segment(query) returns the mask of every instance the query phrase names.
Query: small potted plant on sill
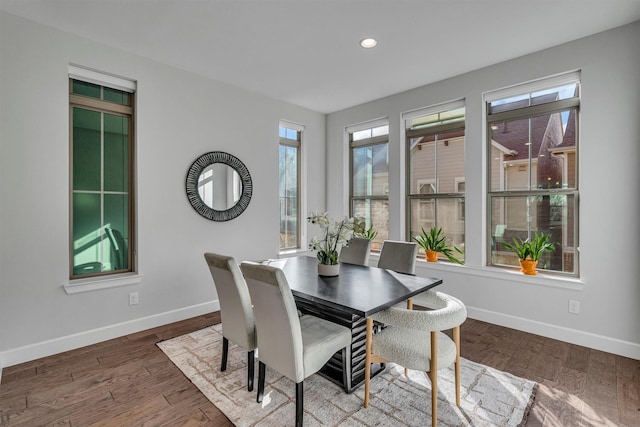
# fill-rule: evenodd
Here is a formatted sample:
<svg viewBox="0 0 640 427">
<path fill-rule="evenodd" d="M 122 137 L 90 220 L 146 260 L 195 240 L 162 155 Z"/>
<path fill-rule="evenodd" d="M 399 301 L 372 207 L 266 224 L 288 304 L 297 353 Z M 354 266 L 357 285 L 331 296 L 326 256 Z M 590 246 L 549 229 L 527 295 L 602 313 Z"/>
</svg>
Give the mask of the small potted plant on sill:
<svg viewBox="0 0 640 427">
<path fill-rule="evenodd" d="M 524 240 L 513 238 L 513 245 L 508 243 L 503 243 L 503 246 L 507 249 L 512 251 L 518 256 L 522 272 L 527 275 L 536 275 L 537 273 L 536 267 L 541 256 L 546 252 L 553 252 L 555 249 L 554 243 L 549 242 L 550 234 L 540 233 L 540 234 L 536 231 L 533 237 Z"/>
<path fill-rule="evenodd" d="M 428 262 L 437 262 L 439 252 L 446 256 L 449 261 L 462 265 L 462 261 L 454 255 L 454 251 L 460 254 L 463 254 L 462 250 L 455 246 L 451 249 L 447 244 L 445 235 L 442 228 L 431 227 L 427 233 L 423 227 L 420 235 L 414 237 L 414 239 L 425 251 L 425 257 Z"/>
</svg>

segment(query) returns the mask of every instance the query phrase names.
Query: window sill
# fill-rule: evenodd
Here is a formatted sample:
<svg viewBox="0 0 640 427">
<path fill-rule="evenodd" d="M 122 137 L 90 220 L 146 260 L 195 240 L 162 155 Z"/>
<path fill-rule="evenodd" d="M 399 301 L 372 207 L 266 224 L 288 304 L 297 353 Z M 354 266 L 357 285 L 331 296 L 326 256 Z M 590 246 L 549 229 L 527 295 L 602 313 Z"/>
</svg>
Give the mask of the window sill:
<svg viewBox="0 0 640 427">
<path fill-rule="evenodd" d="M 282 251 L 278 253 L 278 257 L 281 258 L 286 258 L 298 256 L 303 255 L 310 253 L 311 252 L 307 249 L 297 248 L 299 249 L 294 249 L 290 250 Z"/>
<path fill-rule="evenodd" d="M 584 283 L 581 279 L 574 277 L 560 276 L 548 274 L 540 273 L 534 276 L 525 275 L 514 267 L 514 269 L 493 267 L 479 267 L 464 265 L 460 265 L 444 261 L 440 261 L 436 263 L 429 263 L 423 260 L 416 261 L 416 270 L 424 272 L 431 272 L 436 271 L 451 272 L 478 277 L 482 277 L 514 282 L 574 290 L 582 290 Z"/>
<path fill-rule="evenodd" d="M 128 274 L 114 275 L 114 276 L 72 280 L 65 284 L 63 286 L 67 294 L 73 294 L 93 291 L 138 284 L 142 281 L 142 275 L 137 273 L 126 273 Z"/>
</svg>

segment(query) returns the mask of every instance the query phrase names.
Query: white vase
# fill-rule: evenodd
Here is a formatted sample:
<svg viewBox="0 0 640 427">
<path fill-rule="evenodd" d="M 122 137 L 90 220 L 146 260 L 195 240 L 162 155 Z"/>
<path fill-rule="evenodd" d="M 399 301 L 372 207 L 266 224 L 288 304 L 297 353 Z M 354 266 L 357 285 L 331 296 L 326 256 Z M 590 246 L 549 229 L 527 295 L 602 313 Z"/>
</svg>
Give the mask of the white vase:
<svg viewBox="0 0 640 427">
<path fill-rule="evenodd" d="M 339 275 L 340 265 L 339 263 L 334 265 L 324 264 L 318 263 L 318 274 L 319 276 L 328 277 L 338 276 Z"/>
</svg>

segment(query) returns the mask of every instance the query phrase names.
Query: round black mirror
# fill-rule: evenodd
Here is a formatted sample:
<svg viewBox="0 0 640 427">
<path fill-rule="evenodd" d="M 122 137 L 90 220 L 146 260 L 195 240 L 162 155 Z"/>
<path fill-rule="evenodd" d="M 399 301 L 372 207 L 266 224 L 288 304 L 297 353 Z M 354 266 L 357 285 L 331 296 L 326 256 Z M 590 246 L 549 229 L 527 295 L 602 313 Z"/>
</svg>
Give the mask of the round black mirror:
<svg viewBox="0 0 640 427">
<path fill-rule="evenodd" d="M 242 161 L 230 154 L 218 151 L 204 154 L 196 159 L 189 168 L 186 179 L 186 194 L 191 205 L 199 214 L 208 219 L 215 221 L 228 221 L 238 216 L 248 207 L 252 194 L 252 181 L 248 170 Z"/>
</svg>

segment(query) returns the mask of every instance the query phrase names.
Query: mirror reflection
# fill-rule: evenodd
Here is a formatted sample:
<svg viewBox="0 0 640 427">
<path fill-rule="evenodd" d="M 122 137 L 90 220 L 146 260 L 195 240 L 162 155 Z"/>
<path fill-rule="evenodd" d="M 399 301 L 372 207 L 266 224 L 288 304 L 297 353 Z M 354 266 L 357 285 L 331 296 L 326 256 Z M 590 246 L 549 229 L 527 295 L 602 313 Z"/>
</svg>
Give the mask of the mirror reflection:
<svg viewBox="0 0 640 427">
<path fill-rule="evenodd" d="M 232 167 L 222 163 L 213 163 L 205 168 L 199 176 L 198 181 L 198 193 L 202 201 L 210 208 L 215 210 L 222 211 L 230 209 L 239 201 L 242 194 L 242 181 L 237 171 Z"/>
</svg>

